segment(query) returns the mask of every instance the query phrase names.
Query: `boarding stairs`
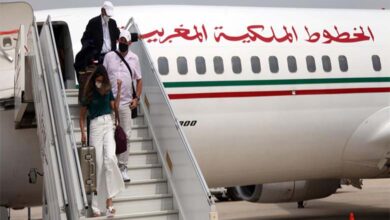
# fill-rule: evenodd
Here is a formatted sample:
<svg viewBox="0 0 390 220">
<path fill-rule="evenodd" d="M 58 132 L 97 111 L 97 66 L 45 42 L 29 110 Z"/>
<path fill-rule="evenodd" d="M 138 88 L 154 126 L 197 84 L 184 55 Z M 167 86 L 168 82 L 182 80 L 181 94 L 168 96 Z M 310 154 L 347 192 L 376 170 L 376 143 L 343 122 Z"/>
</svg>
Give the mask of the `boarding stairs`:
<svg viewBox="0 0 390 220">
<path fill-rule="evenodd" d="M 132 49 L 139 57 L 143 78 L 143 93 L 140 100 L 139 117 L 133 120 L 131 143 L 128 168 L 131 182 L 126 184 L 126 190 L 114 199 L 114 205 L 117 210 L 115 217 L 109 219 L 154 220 L 217 220 L 218 216 L 209 190 L 191 149 L 178 121 L 175 116 L 161 82 L 157 74 L 152 60 L 144 43 L 140 42 L 132 44 Z M 15 93 L 20 97 L 15 97 L 15 124 L 20 123 L 26 117 L 31 117 L 31 108 L 26 108 L 24 97 L 33 97 L 35 119 L 40 145 L 44 176 L 43 219 L 70 220 L 89 219 L 90 207 L 90 196 L 86 194 L 84 187 L 77 150 L 81 145 L 79 117 L 78 90 L 65 88 L 62 78 L 50 16 L 43 25 L 39 34 L 35 20 L 18 27 L 18 43 L 15 47 L 15 84 L 20 86 L 15 87 Z M 130 19 L 127 28 L 132 32 L 140 32 L 134 20 Z M 27 4 L 25 3 L 9 3 L 0 6 L 7 7 L 14 4 Z M 105 216 L 93 219 L 108 219 Z"/>
<path fill-rule="evenodd" d="M 173 195 L 163 170 L 163 166 L 158 157 L 158 153 L 153 144 L 153 139 L 149 132 L 149 128 L 142 110 L 139 107 L 138 117 L 132 120 L 132 127 L 128 167 L 128 172 L 131 182 L 125 184 L 126 190 L 120 193 L 114 200 L 114 207 L 118 210 L 114 219 L 124 219 L 179 220 L 179 210 L 174 208 L 173 204 L 174 200 Z M 77 145 L 81 147 L 81 131 L 79 125 L 79 115 L 78 90 L 70 89 L 67 92 L 67 100 L 74 128 L 74 133 L 77 141 Z M 101 219 L 107 219 L 103 217 Z"/>
</svg>

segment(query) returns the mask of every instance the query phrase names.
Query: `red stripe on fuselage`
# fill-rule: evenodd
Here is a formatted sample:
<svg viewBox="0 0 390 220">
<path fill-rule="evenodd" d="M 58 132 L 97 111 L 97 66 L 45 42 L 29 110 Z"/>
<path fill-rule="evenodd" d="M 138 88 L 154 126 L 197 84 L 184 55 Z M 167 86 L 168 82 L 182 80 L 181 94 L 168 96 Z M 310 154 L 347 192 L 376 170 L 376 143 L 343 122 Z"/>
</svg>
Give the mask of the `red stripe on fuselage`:
<svg viewBox="0 0 390 220">
<path fill-rule="evenodd" d="M 15 30 L 4 31 L 0 31 L 0 35 L 8 35 L 17 33 L 20 31 L 17 29 L 13 29 Z"/>
<path fill-rule="evenodd" d="M 340 94 L 346 94 L 369 93 L 386 93 L 390 92 L 390 87 L 385 87 L 383 88 L 353 88 L 333 89 L 299 90 L 270 91 L 259 91 L 237 92 L 227 92 L 205 93 L 201 93 L 179 94 L 170 94 L 168 95 L 170 99 L 194 99 L 215 98 L 228 98 L 251 97 L 255 97 L 278 96 L 285 96 L 308 95 L 317 95 Z"/>
</svg>

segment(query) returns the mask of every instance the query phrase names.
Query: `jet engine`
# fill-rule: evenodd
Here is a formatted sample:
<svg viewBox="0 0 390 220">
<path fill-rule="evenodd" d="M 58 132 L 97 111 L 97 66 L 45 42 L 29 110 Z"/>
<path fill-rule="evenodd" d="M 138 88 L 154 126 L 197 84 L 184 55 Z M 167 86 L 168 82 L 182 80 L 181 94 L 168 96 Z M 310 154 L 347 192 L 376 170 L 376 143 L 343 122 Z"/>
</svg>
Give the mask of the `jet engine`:
<svg viewBox="0 0 390 220">
<path fill-rule="evenodd" d="M 236 187 L 237 192 L 242 199 L 250 202 L 265 203 L 295 202 L 323 198 L 332 195 L 340 186 L 340 179 L 330 179 L 328 180 L 311 180 L 295 181 L 276 183 L 262 184 L 256 185 L 240 186 Z"/>
</svg>

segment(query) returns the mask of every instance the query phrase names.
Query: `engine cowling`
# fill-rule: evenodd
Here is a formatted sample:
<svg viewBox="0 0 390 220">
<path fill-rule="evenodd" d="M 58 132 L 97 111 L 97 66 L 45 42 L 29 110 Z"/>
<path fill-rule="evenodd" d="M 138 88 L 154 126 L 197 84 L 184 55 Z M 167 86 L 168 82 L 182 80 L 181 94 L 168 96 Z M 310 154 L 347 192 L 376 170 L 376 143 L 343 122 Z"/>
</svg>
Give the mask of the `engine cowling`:
<svg viewBox="0 0 390 220">
<path fill-rule="evenodd" d="M 340 186 L 340 179 L 333 179 L 331 180 L 311 180 L 295 181 L 276 183 L 262 184 L 258 185 L 240 186 L 236 187 L 237 192 L 242 199 L 250 202 L 265 203 L 271 203 L 292 202 L 303 201 L 322 198 L 332 195 Z"/>
</svg>

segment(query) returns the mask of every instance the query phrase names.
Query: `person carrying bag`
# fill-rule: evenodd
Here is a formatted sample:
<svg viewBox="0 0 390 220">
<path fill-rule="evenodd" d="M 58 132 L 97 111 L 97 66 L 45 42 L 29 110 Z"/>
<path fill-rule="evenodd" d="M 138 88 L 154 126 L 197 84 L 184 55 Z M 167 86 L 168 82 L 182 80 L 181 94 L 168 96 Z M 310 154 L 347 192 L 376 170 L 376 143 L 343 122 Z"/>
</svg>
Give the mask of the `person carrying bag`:
<svg viewBox="0 0 390 220">
<path fill-rule="evenodd" d="M 118 89 L 115 82 L 118 80 L 122 81 L 120 96 L 120 98 L 116 97 L 119 101 L 118 109 L 120 125 L 127 137 L 127 150 L 120 154 L 117 154 L 118 160 L 118 165 L 121 171 L 122 177 L 124 182 L 128 182 L 131 180 L 128 176 L 127 166 L 129 158 L 129 154 L 131 131 L 131 119 L 135 117 L 137 112 L 136 108 L 138 105 L 142 90 L 142 81 L 141 70 L 138 56 L 128 49 L 132 39 L 132 35 L 126 30 L 121 30 L 119 40 L 118 51 L 109 52 L 105 56 L 103 64 L 106 68 L 112 85 L 112 92 L 116 96 Z M 136 84 L 132 82 L 136 80 Z"/>
</svg>

